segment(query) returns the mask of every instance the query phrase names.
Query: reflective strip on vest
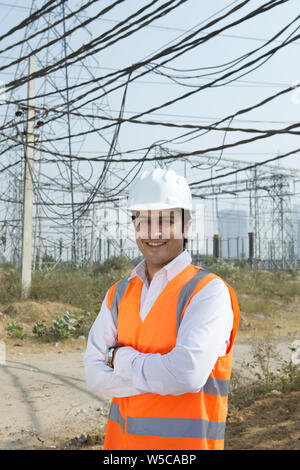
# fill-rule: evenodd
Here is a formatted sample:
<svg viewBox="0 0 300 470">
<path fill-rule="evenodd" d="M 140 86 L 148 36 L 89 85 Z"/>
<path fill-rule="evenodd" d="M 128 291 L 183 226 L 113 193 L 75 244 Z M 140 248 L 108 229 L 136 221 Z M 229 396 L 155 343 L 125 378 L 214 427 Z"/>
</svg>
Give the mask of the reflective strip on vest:
<svg viewBox="0 0 300 470">
<path fill-rule="evenodd" d="M 193 277 L 192 279 L 183 286 L 180 292 L 177 304 L 177 334 L 182 319 L 181 315 L 188 300 L 195 288 L 199 281 L 203 279 L 205 276 L 209 274 L 209 272 L 201 268 Z"/>
<path fill-rule="evenodd" d="M 230 348 L 224 356 L 218 359 L 213 370 L 205 383 L 197 393 L 189 393 L 176 397 L 161 397 L 154 394 L 154 399 L 149 400 L 146 394 L 135 397 L 114 398 L 110 410 L 104 446 L 104 450 L 113 449 L 185 449 L 223 449 L 227 411 L 227 398 L 229 390 L 232 354 L 231 350 L 237 329 L 239 316 L 239 309 L 234 291 L 228 286 L 233 308 L 234 318 L 233 331 L 231 338 Z M 168 314 L 163 316 L 163 325 L 166 332 L 166 338 L 158 339 L 155 347 L 165 340 L 175 344 L 177 326 L 177 335 L 182 320 L 182 316 L 192 296 L 211 280 L 218 276 L 191 265 L 175 280 L 166 295 L 161 297 L 159 305 L 154 306 L 154 318 L 145 327 L 143 340 L 146 347 L 152 339 L 157 327 L 155 319 L 159 318 L 160 308 L 164 308 L 164 301 L 169 306 L 166 312 L 170 312 L 172 328 L 168 328 L 169 320 Z M 140 293 L 140 280 L 136 278 L 132 290 L 130 285 L 131 277 L 118 282 L 110 293 L 109 302 L 116 327 L 125 342 L 135 341 L 126 318 L 132 313 L 131 308 L 135 309 L 132 318 L 133 323 L 132 328 L 137 328 L 137 335 L 140 322 L 138 316 L 138 297 Z M 131 301 L 131 296 L 135 297 L 133 304 L 126 302 L 127 298 Z M 121 318 L 118 318 L 118 310 L 121 310 Z M 142 341 L 138 338 L 138 345 Z M 176 310 L 176 321 L 174 317 Z"/>
<path fill-rule="evenodd" d="M 135 417 L 127 416 L 127 434 L 146 436 L 169 437 L 197 438 L 213 440 L 220 440 L 224 439 L 226 422 L 214 422 L 201 419 L 169 418 Z M 119 424 L 124 434 L 125 431 L 125 420 L 120 413 L 119 409 L 119 405 L 113 402 L 110 409 L 109 419 Z"/>
<path fill-rule="evenodd" d="M 123 297 L 128 285 L 131 280 L 135 279 L 136 276 L 131 279 L 126 278 L 118 282 L 115 289 L 112 302 L 111 311 L 113 320 L 116 327 L 117 329 L 118 319 L 118 306 L 122 298 Z"/>
<path fill-rule="evenodd" d="M 192 279 L 183 286 L 180 292 L 177 305 L 177 334 L 182 319 L 181 315 L 187 302 L 189 298 L 196 286 L 198 282 L 204 278 L 209 272 L 201 268 L 193 277 Z M 114 323 L 117 329 L 118 319 L 118 306 L 121 300 L 124 295 L 128 285 L 131 280 L 135 279 L 136 276 L 129 280 L 128 278 L 122 280 L 117 283 L 113 297 L 111 309 L 112 316 Z"/>
<path fill-rule="evenodd" d="M 124 434 L 125 430 L 125 420 L 122 416 L 119 409 L 119 405 L 113 402 L 112 401 L 111 405 L 108 418 L 109 419 L 119 424 Z"/>
<path fill-rule="evenodd" d="M 230 380 L 218 379 L 217 379 L 213 377 L 208 377 L 208 379 L 204 386 L 202 387 L 200 391 L 211 395 L 217 395 L 221 397 L 226 397 L 227 395 L 228 397 Z"/>
<path fill-rule="evenodd" d="M 193 438 L 215 440 L 223 440 L 224 438 L 226 422 L 218 422 L 206 421 L 202 419 L 163 418 L 127 417 L 127 430 L 128 434 L 147 436 L 172 437 Z"/>
</svg>

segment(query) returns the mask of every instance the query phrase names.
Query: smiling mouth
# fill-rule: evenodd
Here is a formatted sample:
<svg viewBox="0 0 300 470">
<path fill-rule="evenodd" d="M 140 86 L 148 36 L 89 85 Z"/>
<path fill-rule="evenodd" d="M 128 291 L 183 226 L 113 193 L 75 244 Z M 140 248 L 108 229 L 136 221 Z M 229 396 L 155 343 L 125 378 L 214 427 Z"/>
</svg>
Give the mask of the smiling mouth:
<svg viewBox="0 0 300 470">
<path fill-rule="evenodd" d="M 150 247 L 159 247 L 164 245 L 168 242 L 164 241 L 150 242 L 146 242 L 146 241 L 143 243 Z"/>
</svg>

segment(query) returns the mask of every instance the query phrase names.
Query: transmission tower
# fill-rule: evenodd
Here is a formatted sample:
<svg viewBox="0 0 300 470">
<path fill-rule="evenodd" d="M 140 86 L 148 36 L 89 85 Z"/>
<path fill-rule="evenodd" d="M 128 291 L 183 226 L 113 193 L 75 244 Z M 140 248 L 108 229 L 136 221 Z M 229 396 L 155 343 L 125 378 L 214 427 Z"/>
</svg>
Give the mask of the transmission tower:
<svg viewBox="0 0 300 470">
<path fill-rule="evenodd" d="M 201 155 L 198 159 L 194 157 L 187 159 L 194 181 L 203 179 L 205 169 L 210 172 L 211 182 L 194 185 L 192 191 L 193 197 L 205 199 L 216 198 L 220 201 L 228 195 L 236 196 L 236 205 L 239 201 L 238 196 L 243 193 L 248 194 L 249 204 L 249 232 L 255 232 L 255 258 L 263 262 L 268 260 L 268 268 L 294 269 L 296 261 L 295 252 L 295 240 L 297 236 L 294 229 L 292 221 L 291 201 L 295 192 L 295 180 L 299 175 L 299 169 L 285 168 L 271 165 L 255 166 L 255 162 L 244 161 L 207 155 Z M 235 169 L 239 170 L 247 167 L 251 167 L 247 171 L 236 174 L 235 178 L 231 177 L 225 178 L 223 182 L 219 179 L 214 179 L 214 176 L 219 176 L 221 170 Z M 175 155 L 177 153 L 162 147 L 160 155 Z"/>
<path fill-rule="evenodd" d="M 111 147 L 113 135 L 111 130 L 99 132 L 94 129 L 99 126 L 99 121 L 72 115 L 72 102 L 88 88 L 77 85 L 92 79 L 101 88 L 101 65 L 95 55 L 91 55 L 70 65 L 65 62 L 60 68 L 35 80 L 36 99 L 35 144 L 35 165 L 33 171 L 34 193 L 34 260 L 38 254 L 39 262 L 49 244 L 58 247 L 62 239 L 64 248 L 69 248 L 72 261 L 78 264 L 81 257 L 80 248 L 80 240 L 91 237 L 91 223 L 94 199 L 104 199 L 111 189 L 107 184 L 112 171 L 118 174 L 119 163 L 104 162 L 92 163 L 82 160 L 78 161 L 65 155 L 88 157 L 92 154 L 108 155 L 112 153 Z M 40 70 L 73 53 L 78 47 L 91 39 L 92 34 L 87 26 L 82 27 L 73 35 L 66 37 L 66 32 L 82 24 L 88 16 L 84 7 L 86 2 L 82 0 L 76 3 L 77 15 L 67 2 L 59 3 L 56 8 L 28 25 L 24 31 L 24 42 L 18 49 L 20 59 L 25 58 L 33 51 L 45 44 L 51 44 L 35 54 L 36 70 Z M 23 163 L 19 163 L 14 170 L 7 170 L 7 178 L 1 189 L 3 194 L 9 194 L 9 201 L 1 203 L 8 207 L 5 216 L 9 224 L 10 259 L 15 261 L 19 259 L 21 234 L 20 229 L 22 205 L 21 183 L 23 179 Z M 10 139 L 18 137 L 19 141 L 26 130 L 26 90 L 23 85 L 9 93 L 3 124 L 15 118 L 15 125 L 9 127 L 7 134 Z M 111 119 L 112 113 L 106 97 L 96 100 L 86 107 L 80 109 L 81 112 L 104 116 Z M 13 149 L 6 151 L 4 164 L 10 165 L 17 161 L 24 162 L 24 145 L 16 145 Z M 27 75 L 28 59 L 19 61 L 14 68 L 14 80 L 21 78 Z M 42 7 L 40 1 L 32 0 L 30 11 L 31 13 Z M 11 140 L 1 145 L 4 150 L 16 141 Z M 117 140 L 113 150 L 119 150 Z M 34 37 L 39 30 L 44 32 Z M 90 100 L 96 94 L 90 93 Z M 82 134 L 79 138 L 73 135 Z M 55 111 L 59 110 L 59 118 Z"/>
</svg>

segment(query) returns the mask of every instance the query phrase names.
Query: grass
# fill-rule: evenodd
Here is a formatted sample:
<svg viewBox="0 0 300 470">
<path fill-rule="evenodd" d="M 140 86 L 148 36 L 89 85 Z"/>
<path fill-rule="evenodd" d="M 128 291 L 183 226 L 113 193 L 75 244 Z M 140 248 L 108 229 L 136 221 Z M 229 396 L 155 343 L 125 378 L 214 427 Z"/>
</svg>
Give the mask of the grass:
<svg viewBox="0 0 300 470">
<path fill-rule="evenodd" d="M 33 335 L 39 341 L 67 340 L 70 336 L 87 335 L 91 325 L 99 311 L 102 302 L 109 287 L 117 281 L 129 275 L 134 265 L 124 257 L 114 257 L 100 265 L 96 265 L 93 270 L 83 269 L 73 269 L 69 266 L 59 266 L 51 271 L 37 271 L 33 273 L 30 299 L 20 304 L 23 308 L 19 310 L 19 272 L 10 265 L 0 265 L 0 289 L 1 309 L 9 320 L 7 327 L 8 335 L 22 341 L 35 329 Z M 289 322 L 299 321 L 298 317 L 288 319 L 296 310 L 300 289 L 299 274 L 281 271 L 261 271 L 247 268 L 242 262 L 234 263 L 215 262 L 207 258 L 205 266 L 211 271 L 219 275 L 237 291 L 242 314 L 262 315 L 266 317 L 274 317 L 278 321 L 277 312 L 281 310 Z M 269 341 L 264 338 L 263 342 L 256 341 L 254 345 L 253 360 L 243 365 L 253 374 L 253 379 L 246 384 L 237 373 L 233 372 L 230 393 L 230 406 L 239 408 L 250 404 L 258 398 L 262 397 L 274 390 L 282 393 L 300 389 L 300 367 L 289 361 L 281 360 L 275 371 L 272 364 L 276 358 L 278 364 L 278 355 Z M 59 313 L 53 309 L 53 314 L 39 317 L 39 308 L 46 305 L 48 301 L 56 308 L 56 302 L 65 309 Z M 253 322 L 249 328 L 249 337 L 255 338 L 257 334 L 256 327 Z M 266 322 L 269 329 L 274 329 L 273 322 Z M 92 312 L 88 316 L 83 312 Z M 37 309 L 33 312 L 33 305 Z M 288 313 L 288 307 L 292 313 Z"/>
<path fill-rule="evenodd" d="M 300 364 L 293 363 L 292 360 L 287 360 L 280 357 L 276 348 L 271 341 L 265 339 L 252 343 L 253 355 L 253 359 L 249 362 L 245 361 L 242 365 L 242 369 L 247 370 L 250 374 L 249 382 L 245 383 L 245 381 L 241 376 L 241 372 L 233 372 L 231 378 L 230 401 L 231 406 L 237 408 L 242 408 L 251 404 L 256 400 L 265 396 L 271 392 L 282 393 L 296 391 L 300 391 Z"/>
<path fill-rule="evenodd" d="M 73 269 L 69 266 L 59 266 L 53 270 L 34 271 L 32 275 L 32 285 L 29 298 L 24 301 L 20 298 L 19 281 L 19 271 L 9 265 L 0 265 L 0 308 L 4 313 L 6 319 L 14 320 L 6 328 L 10 337 L 14 337 L 20 340 L 28 339 L 30 335 L 42 342 L 47 341 L 65 340 L 70 337 L 87 336 L 88 332 L 100 309 L 102 302 L 109 287 L 119 280 L 129 275 L 134 265 L 124 257 L 114 257 L 99 265 L 97 265 L 91 270 L 85 268 Z M 50 302 L 52 308 L 47 309 Z"/>
<path fill-rule="evenodd" d="M 118 280 L 129 275 L 134 265 L 124 257 L 113 257 L 91 270 L 85 268 L 73 269 L 69 266 L 62 267 L 58 265 L 56 269 L 50 271 L 46 270 L 33 272 L 30 299 L 35 300 L 45 300 L 73 305 L 84 310 L 97 311 L 109 287 Z M 215 263 L 213 259 L 207 258 L 204 264 L 210 271 L 219 275 L 234 288 L 239 297 L 241 310 L 251 313 L 260 313 L 263 309 L 266 314 L 273 313 L 278 304 L 290 304 L 300 292 L 300 282 L 299 275 L 285 271 L 264 271 L 248 268 L 241 261 L 228 263 L 221 261 Z M 20 300 L 19 291 L 19 272 L 10 265 L 0 265 L 0 294 L 1 304 L 5 305 Z"/>
<path fill-rule="evenodd" d="M 286 271 L 267 271 L 249 268 L 241 261 L 226 263 L 221 259 L 217 262 L 208 257 L 204 262 L 205 267 L 221 277 L 234 288 L 238 296 L 241 311 L 254 314 L 273 315 L 278 309 L 279 305 L 283 306 L 292 303 L 300 293 L 300 278 L 298 273 Z"/>
<path fill-rule="evenodd" d="M 125 257 L 114 257 L 91 270 L 83 268 L 79 269 L 73 269 L 70 267 L 61 268 L 60 266 L 53 270 L 34 271 L 32 277 L 32 286 L 29 299 L 40 301 L 44 300 L 68 304 L 86 310 L 94 312 L 99 311 L 100 306 L 109 287 L 120 279 L 130 274 L 133 266 Z M 13 268 L 4 266 L 0 266 L 0 299 L 2 305 L 6 305 L 13 302 L 20 300 L 19 283 L 19 272 Z"/>
<path fill-rule="evenodd" d="M 32 277 L 32 285 L 30 297 L 27 301 L 21 301 L 19 287 L 19 272 L 9 264 L 0 265 L 0 309 L 8 319 L 25 324 L 27 334 L 31 331 L 34 324 L 44 322 L 45 328 L 50 328 L 53 320 L 68 311 L 73 310 L 80 317 L 86 310 L 92 313 L 86 320 L 86 329 L 91 325 L 98 313 L 105 295 L 111 285 L 130 274 L 132 269 L 136 263 L 132 263 L 125 257 L 113 257 L 99 265 L 95 265 L 92 270 L 85 268 L 74 269 L 66 264 L 58 266 L 53 270 L 34 271 Z M 211 271 L 219 275 L 234 288 L 237 293 L 245 327 L 241 321 L 239 332 L 245 336 L 256 334 L 254 330 L 261 328 L 260 317 L 275 320 L 279 324 L 277 333 L 281 335 L 285 327 L 283 318 L 290 307 L 289 322 L 291 331 L 300 331 L 295 322 L 299 321 L 296 312 L 300 313 L 295 301 L 300 298 L 300 280 L 298 274 L 280 271 L 262 271 L 248 268 L 242 261 L 226 263 L 220 259 L 217 263 L 211 258 L 206 258 L 204 265 Z M 264 329 L 275 328 L 270 322 L 265 324 Z M 280 320 L 278 312 L 283 312 Z M 49 303 L 52 309 L 47 310 Z M 39 315 L 39 310 L 44 311 Z"/>
</svg>

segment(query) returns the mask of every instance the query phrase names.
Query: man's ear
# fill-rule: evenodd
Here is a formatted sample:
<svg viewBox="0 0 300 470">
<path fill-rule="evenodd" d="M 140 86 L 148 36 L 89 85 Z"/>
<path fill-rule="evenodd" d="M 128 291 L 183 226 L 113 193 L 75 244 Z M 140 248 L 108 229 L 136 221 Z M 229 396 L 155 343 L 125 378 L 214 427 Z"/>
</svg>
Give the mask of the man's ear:
<svg viewBox="0 0 300 470">
<path fill-rule="evenodd" d="M 188 238 L 188 232 L 192 223 L 192 219 L 189 219 L 185 225 L 184 228 L 184 234 L 185 238 Z"/>
</svg>

